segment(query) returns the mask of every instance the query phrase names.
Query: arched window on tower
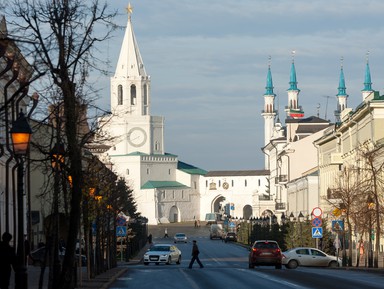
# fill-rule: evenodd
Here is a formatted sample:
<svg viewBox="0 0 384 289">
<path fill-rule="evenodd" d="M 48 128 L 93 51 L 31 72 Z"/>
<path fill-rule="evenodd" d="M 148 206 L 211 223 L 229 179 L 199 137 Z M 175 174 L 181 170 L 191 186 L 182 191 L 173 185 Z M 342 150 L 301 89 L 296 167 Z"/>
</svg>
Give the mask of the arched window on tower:
<svg viewBox="0 0 384 289">
<path fill-rule="evenodd" d="M 131 101 L 131 105 L 136 105 L 136 87 L 135 85 L 131 85 L 130 89 Z"/>
<path fill-rule="evenodd" d="M 123 105 L 123 89 L 122 85 L 118 85 L 118 105 Z"/>
</svg>

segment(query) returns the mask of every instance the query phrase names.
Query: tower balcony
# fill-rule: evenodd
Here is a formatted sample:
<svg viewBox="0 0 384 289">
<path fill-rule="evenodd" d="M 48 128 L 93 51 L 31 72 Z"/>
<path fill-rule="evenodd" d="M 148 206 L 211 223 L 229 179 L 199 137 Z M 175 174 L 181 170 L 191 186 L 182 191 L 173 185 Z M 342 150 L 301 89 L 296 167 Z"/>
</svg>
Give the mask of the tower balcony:
<svg viewBox="0 0 384 289">
<path fill-rule="evenodd" d="M 276 202 L 275 205 L 275 210 L 278 211 L 286 211 L 286 203 L 280 202 Z"/>
</svg>

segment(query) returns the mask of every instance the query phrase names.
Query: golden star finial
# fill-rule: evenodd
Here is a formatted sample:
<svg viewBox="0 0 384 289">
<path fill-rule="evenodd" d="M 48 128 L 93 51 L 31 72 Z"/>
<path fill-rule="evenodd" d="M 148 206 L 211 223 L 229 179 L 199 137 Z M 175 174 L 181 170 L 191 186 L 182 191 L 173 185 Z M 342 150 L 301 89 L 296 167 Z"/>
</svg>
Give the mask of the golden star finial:
<svg viewBox="0 0 384 289">
<path fill-rule="evenodd" d="M 126 6 L 126 11 L 127 11 L 129 18 L 133 12 L 133 8 L 130 3 L 129 3 L 127 7 Z"/>
</svg>

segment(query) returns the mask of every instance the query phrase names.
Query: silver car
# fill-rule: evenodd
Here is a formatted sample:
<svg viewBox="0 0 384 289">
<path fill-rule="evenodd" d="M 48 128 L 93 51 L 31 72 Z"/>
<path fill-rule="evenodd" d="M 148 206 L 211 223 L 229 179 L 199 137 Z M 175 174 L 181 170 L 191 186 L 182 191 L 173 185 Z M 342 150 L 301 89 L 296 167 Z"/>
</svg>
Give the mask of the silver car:
<svg viewBox="0 0 384 289">
<path fill-rule="evenodd" d="M 148 265 L 150 263 L 154 263 L 157 265 L 161 264 L 159 263 L 164 263 L 168 265 L 173 263 L 180 264 L 181 262 L 181 252 L 175 245 L 165 244 L 158 244 L 151 246 L 151 247 L 144 255 L 144 265 Z"/>
<path fill-rule="evenodd" d="M 294 248 L 283 253 L 282 263 L 286 268 L 290 269 L 294 269 L 300 266 L 328 267 L 336 267 L 341 266 L 341 258 L 337 258 L 336 256 L 329 255 L 319 249 L 306 247 L 297 247 L 299 248 Z"/>
<path fill-rule="evenodd" d="M 174 237 L 174 243 L 182 242 L 187 243 L 187 238 L 186 234 L 182 233 L 176 233 Z"/>
</svg>

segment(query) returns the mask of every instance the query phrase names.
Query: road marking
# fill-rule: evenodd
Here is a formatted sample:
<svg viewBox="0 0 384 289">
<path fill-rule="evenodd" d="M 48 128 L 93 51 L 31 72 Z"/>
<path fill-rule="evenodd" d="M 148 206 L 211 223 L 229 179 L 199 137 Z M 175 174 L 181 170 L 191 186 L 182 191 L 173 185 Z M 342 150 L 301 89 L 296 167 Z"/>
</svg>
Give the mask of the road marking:
<svg viewBox="0 0 384 289">
<path fill-rule="evenodd" d="M 184 274 L 185 279 L 186 279 L 193 289 L 200 289 L 200 288 L 197 283 L 192 280 L 194 279 L 192 279 L 186 274 L 184 269 L 178 269 L 183 276 Z M 189 270 L 191 269 L 186 269 Z"/>
<path fill-rule="evenodd" d="M 277 278 L 273 277 L 270 275 L 264 274 L 255 270 L 249 269 L 245 269 L 241 268 L 236 270 L 247 272 L 252 272 L 252 273 L 260 276 L 263 278 L 270 280 L 279 284 L 280 286 L 283 285 L 288 286 L 284 288 L 308 289 L 312 289 L 309 287 L 305 287 Z"/>
</svg>

